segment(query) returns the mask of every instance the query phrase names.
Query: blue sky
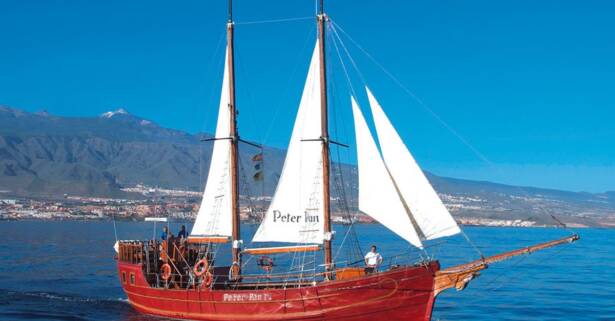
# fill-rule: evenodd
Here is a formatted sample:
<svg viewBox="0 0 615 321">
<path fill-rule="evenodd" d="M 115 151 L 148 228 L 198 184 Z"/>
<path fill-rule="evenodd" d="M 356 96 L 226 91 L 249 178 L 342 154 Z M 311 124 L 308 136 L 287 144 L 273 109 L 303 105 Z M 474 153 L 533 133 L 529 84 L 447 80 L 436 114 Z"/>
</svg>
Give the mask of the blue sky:
<svg viewBox="0 0 615 321">
<path fill-rule="evenodd" d="M 366 80 L 423 168 L 441 175 L 523 185 L 596 192 L 615 190 L 615 97 L 612 90 L 615 83 L 615 3 L 604 1 L 356 1 L 330 0 L 325 2 L 330 17 L 417 97 L 422 104 L 409 95 L 346 38 L 342 38 Z M 120 107 L 165 126 L 193 132 L 213 130 L 220 84 L 227 1 L 16 1 L 0 0 L 0 104 L 33 111 L 44 110 L 66 116 L 95 115 Z M 251 21 L 313 16 L 314 0 L 270 1 L 235 0 L 238 104 L 242 137 L 283 148 L 288 140 L 315 35 L 313 19 L 279 23 L 244 24 Z M 330 50 L 332 89 L 332 130 L 340 141 L 353 142 L 352 127 L 345 79 L 335 52 Z M 340 160 L 354 162 L 353 150 L 343 150 Z M 471 148 L 432 115 L 428 108 L 476 150 Z M 359 77 L 351 72 L 357 91 L 360 87 Z M 367 112 L 364 93 L 358 98 Z"/>
</svg>

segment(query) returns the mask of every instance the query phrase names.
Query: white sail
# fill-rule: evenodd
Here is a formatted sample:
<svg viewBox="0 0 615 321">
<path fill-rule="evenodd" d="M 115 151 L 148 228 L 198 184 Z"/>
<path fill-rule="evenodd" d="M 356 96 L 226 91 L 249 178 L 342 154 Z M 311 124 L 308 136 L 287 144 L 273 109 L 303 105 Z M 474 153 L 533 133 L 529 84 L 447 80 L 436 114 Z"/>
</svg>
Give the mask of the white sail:
<svg viewBox="0 0 615 321">
<path fill-rule="evenodd" d="M 215 137 L 220 139 L 214 141 L 213 151 L 206 185 L 201 204 L 196 220 L 191 232 L 191 236 L 232 236 L 232 217 L 231 172 L 230 163 L 231 143 L 229 139 L 231 127 L 230 120 L 230 101 L 228 61 L 228 47 L 225 57 L 225 63 L 222 88 Z"/>
<path fill-rule="evenodd" d="M 406 209 L 391 177 L 383 161 L 365 120 L 353 97 L 352 105 L 355 129 L 359 179 L 359 210 L 373 218 L 389 229 L 417 247 L 422 248 L 422 243 L 414 227 L 409 214 Z"/>
<path fill-rule="evenodd" d="M 396 185 L 398 190 L 425 239 L 433 239 L 457 234 L 461 231 L 455 221 L 442 202 L 400 137 L 369 89 L 366 88 L 384 161 Z"/>
<path fill-rule="evenodd" d="M 322 244 L 324 237 L 324 227 L 322 163 L 322 142 L 317 139 L 321 137 L 320 72 L 319 45 L 317 40 L 313 53 L 306 81 L 287 152 L 285 161 L 275 194 L 263 221 L 254 236 L 253 242 L 281 242 L 311 244 Z"/>
</svg>

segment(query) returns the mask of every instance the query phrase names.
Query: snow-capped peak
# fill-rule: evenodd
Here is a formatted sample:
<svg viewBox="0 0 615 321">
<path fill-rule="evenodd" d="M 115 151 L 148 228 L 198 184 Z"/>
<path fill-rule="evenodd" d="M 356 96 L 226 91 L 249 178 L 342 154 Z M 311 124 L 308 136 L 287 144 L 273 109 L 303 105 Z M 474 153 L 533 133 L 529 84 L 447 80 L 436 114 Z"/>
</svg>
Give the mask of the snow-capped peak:
<svg viewBox="0 0 615 321">
<path fill-rule="evenodd" d="M 100 115 L 100 117 L 107 118 L 111 118 L 114 116 L 119 114 L 128 115 L 128 113 L 124 108 L 120 108 L 114 111 L 109 111 L 104 113 Z"/>
</svg>

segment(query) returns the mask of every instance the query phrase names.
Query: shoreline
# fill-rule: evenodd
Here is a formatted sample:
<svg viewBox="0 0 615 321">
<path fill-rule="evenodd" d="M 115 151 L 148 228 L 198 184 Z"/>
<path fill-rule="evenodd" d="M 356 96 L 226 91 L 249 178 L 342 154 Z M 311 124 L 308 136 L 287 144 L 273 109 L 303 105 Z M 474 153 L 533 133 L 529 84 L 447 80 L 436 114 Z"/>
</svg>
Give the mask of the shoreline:
<svg viewBox="0 0 615 321">
<path fill-rule="evenodd" d="M 0 218 L 0 222 L 80 222 L 113 222 L 114 220 L 108 217 L 98 218 L 37 218 L 29 217 L 27 218 Z M 476 227 L 499 228 L 530 228 L 534 229 L 539 228 L 562 228 L 561 226 L 556 224 L 550 225 L 545 224 L 523 225 L 512 225 L 478 224 L 457 223 L 463 227 Z M 565 228 L 584 229 L 615 229 L 615 225 L 594 226 L 577 224 L 568 224 Z M 121 218 L 114 221 L 124 223 L 128 222 L 141 223 L 145 223 L 144 219 L 129 219 Z M 183 220 L 170 218 L 169 223 L 176 224 L 180 224 L 190 220 Z M 355 222 L 354 225 L 374 225 L 379 224 L 376 222 Z M 258 225 L 258 222 L 244 222 L 243 225 Z M 350 225 L 348 224 L 334 223 L 334 225 Z"/>
</svg>

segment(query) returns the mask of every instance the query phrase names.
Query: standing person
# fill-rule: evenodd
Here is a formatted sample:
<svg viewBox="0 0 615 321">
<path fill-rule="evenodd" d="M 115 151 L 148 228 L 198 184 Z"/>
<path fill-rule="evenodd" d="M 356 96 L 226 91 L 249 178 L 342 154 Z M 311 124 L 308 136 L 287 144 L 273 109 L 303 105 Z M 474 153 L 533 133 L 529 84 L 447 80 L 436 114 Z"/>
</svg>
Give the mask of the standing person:
<svg viewBox="0 0 615 321">
<path fill-rule="evenodd" d="M 181 239 L 186 239 L 187 237 L 187 235 L 185 225 L 182 225 L 180 231 L 178 233 L 177 237 Z"/>
<path fill-rule="evenodd" d="M 182 225 L 179 232 L 178 233 L 177 237 L 179 241 L 180 245 L 180 251 L 183 257 L 185 251 L 185 247 L 184 247 L 187 240 L 187 234 L 186 230 L 185 225 Z"/>
<path fill-rule="evenodd" d="M 161 236 L 162 241 L 166 241 L 168 238 L 168 227 L 166 226 L 164 226 L 162 231 Z"/>
<path fill-rule="evenodd" d="M 173 234 L 169 233 L 168 226 L 164 226 L 161 235 L 161 241 L 162 239 L 159 249 L 160 247 L 160 260 L 164 263 L 166 263 L 168 259 L 169 248 L 168 241 L 172 240 Z"/>
<path fill-rule="evenodd" d="M 382 257 L 377 251 L 377 247 L 373 244 L 370 251 L 366 254 L 364 259 L 365 261 L 366 266 L 367 266 L 365 270 L 368 274 L 372 273 L 377 272 L 378 266 L 383 262 L 383 258 Z"/>
</svg>

